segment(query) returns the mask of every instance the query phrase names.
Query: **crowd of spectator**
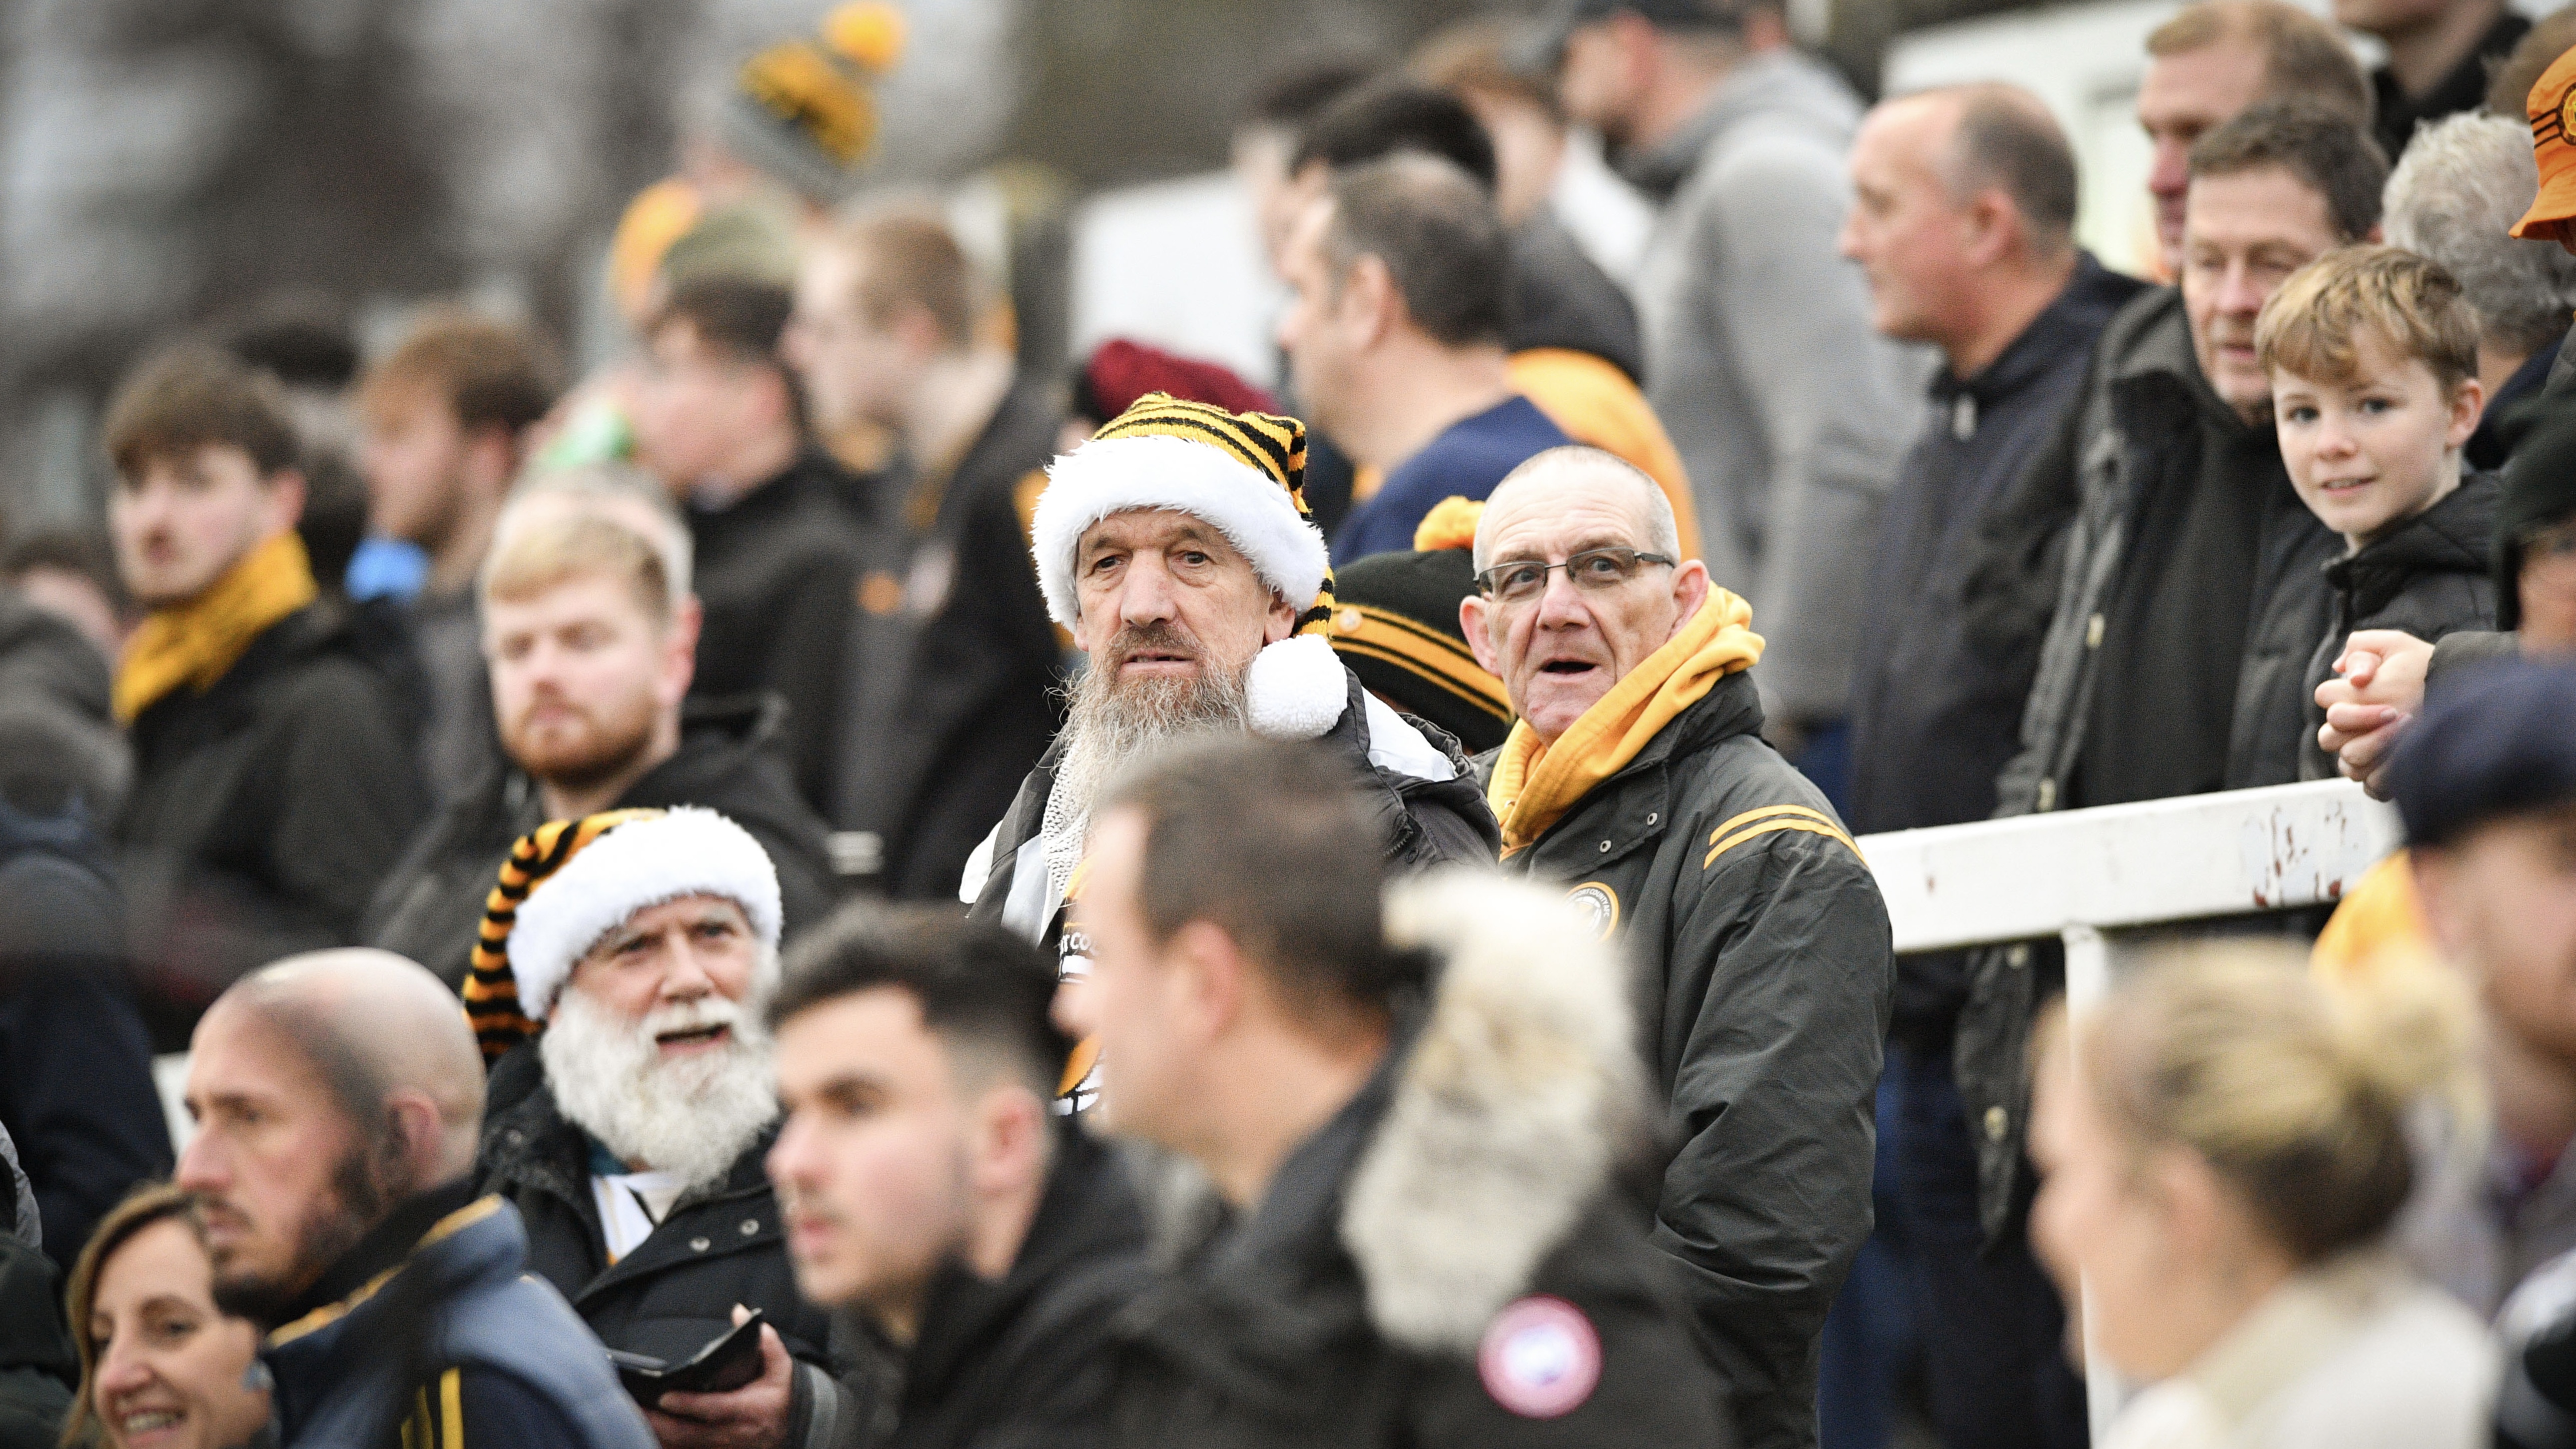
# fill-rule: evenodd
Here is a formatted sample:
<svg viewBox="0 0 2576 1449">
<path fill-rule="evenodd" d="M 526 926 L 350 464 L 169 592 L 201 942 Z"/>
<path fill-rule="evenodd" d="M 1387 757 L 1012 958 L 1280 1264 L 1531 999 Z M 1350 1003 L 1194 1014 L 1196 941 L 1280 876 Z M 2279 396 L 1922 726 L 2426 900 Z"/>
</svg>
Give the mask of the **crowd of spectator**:
<svg viewBox="0 0 2576 1449">
<path fill-rule="evenodd" d="M 2140 88 L 2155 275 L 2124 276 L 2080 245 L 2076 152 L 2039 97 L 1998 80 L 1863 100 L 1764 0 L 1569 0 L 1535 23 L 1467 22 L 1400 63 L 1298 62 L 1246 98 L 1233 163 L 1283 295 L 1274 379 L 1113 340 L 1059 379 L 1022 366 L 1008 294 L 946 210 L 863 188 L 869 78 L 893 62 L 882 9 L 857 6 L 746 61 L 671 177 L 635 200 L 607 267 L 628 346 L 577 379 L 533 327 L 436 301 L 368 355 L 327 326 L 191 334 L 136 360 L 103 415 L 104 533 L 28 532 L 0 564 L 0 1444 L 172 1449 L 1478 1444 L 2107 1446 L 2576 1444 L 2576 134 L 2576 10 L 2531 23 L 2494 0 L 2193 0 L 2148 36 Z M 2210 924 L 2072 1012 L 2055 940 L 1901 956 L 1860 836 L 2342 777 L 2395 804 L 2406 840 L 2335 908 Z M 1572 129 L 1590 129 L 1654 213 L 1641 256 L 1608 255 L 1558 198 Z M 174 1148 L 154 1055 L 191 1119 Z"/>
</svg>

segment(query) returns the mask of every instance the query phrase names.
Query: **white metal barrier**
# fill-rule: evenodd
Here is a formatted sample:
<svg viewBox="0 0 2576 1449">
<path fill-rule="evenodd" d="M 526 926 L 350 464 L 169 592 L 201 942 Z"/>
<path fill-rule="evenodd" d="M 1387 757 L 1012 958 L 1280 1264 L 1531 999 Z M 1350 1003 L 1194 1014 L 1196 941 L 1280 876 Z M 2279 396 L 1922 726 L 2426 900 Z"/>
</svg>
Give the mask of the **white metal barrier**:
<svg viewBox="0 0 2576 1449">
<path fill-rule="evenodd" d="M 1863 836 L 1857 842 L 1877 878 L 1900 954 L 2060 936 L 2064 944 L 2069 1007 L 2079 1011 L 2101 1000 L 2117 967 L 2124 931 L 2330 903 L 2401 841 L 2395 811 L 2340 779 Z M 2126 1391 L 2094 1351 L 2089 1306 L 2084 1306 L 2088 1393 L 2094 1443 L 2101 1443 Z"/>
</svg>

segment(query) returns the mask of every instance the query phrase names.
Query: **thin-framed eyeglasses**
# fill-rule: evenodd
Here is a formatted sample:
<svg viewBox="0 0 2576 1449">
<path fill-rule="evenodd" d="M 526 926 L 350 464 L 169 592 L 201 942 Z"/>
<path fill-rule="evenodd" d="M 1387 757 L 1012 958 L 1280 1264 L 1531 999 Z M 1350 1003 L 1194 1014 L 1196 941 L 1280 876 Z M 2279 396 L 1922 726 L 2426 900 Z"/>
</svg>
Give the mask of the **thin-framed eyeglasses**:
<svg viewBox="0 0 2576 1449">
<path fill-rule="evenodd" d="M 1546 591 L 1548 575 L 1562 568 L 1576 588 L 1589 592 L 1608 591 L 1632 581 L 1647 565 L 1672 566 L 1678 561 L 1672 557 L 1619 546 L 1583 550 L 1569 555 L 1563 562 L 1551 564 L 1534 560 L 1512 561 L 1495 565 L 1474 576 L 1474 582 L 1482 595 L 1511 605 L 1533 601 Z"/>
</svg>

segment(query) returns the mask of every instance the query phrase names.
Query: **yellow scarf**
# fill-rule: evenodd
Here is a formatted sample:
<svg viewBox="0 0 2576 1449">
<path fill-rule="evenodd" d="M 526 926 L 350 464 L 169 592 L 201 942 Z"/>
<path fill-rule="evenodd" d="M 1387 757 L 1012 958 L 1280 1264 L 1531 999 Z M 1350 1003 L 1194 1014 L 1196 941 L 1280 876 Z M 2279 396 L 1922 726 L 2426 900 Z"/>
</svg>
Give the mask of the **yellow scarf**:
<svg viewBox="0 0 2576 1449">
<path fill-rule="evenodd" d="M 317 598 L 318 590 L 303 542 L 291 529 L 255 547 L 194 600 L 152 612 L 135 631 L 123 652 L 114 686 L 113 707 L 118 721 L 130 723 L 149 707 L 184 684 L 202 694 L 223 677 L 263 632 Z"/>
<path fill-rule="evenodd" d="M 1515 722 L 1497 758 L 1487 797 L 1501 827 L 1505 857 L 1528 847 L 1592 789 L 1624 767 L 1674 718 L 1704 697 L 1722 676 L 1753 666 L 1763 652 L 1764 640 L 1750 630 L 1750 606 L 1731 593 L 1712 585 L 1702 608 L 1683 628 L 1584 712 L 1552 745 L 1540 741 L 1525 719 Z"/>
</svg>

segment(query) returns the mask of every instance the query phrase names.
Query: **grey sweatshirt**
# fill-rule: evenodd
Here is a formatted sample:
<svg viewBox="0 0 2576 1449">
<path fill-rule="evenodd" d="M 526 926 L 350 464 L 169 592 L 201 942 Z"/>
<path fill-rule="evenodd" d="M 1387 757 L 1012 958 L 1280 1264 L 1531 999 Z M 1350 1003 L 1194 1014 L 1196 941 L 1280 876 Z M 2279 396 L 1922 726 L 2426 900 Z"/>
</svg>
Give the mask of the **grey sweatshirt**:
<svg viewBox="0 0 2576 1449">
<path fill-rule="evenodd" d="M 1755 53 L 1728 73 L 1691 124 L 1625 166 L 1632 179 L 1663 202 L 1637 281 L 1649 399 L 1673 439 L 1693 483 L 1712 580 L 1746 598 L 1768 647 L 1754 676 L 1770 715 L 1806 724 L 1844 716 L 1880 505 L 1917 425 L 1929 354 L 1891 344 L 1872 331 L 1866 279 L 1835 245 L 1850 197 L 1844 159 L 1862 107 L 1847 86 L 1826 67 L 1791 50 Z"/>
</svg>

